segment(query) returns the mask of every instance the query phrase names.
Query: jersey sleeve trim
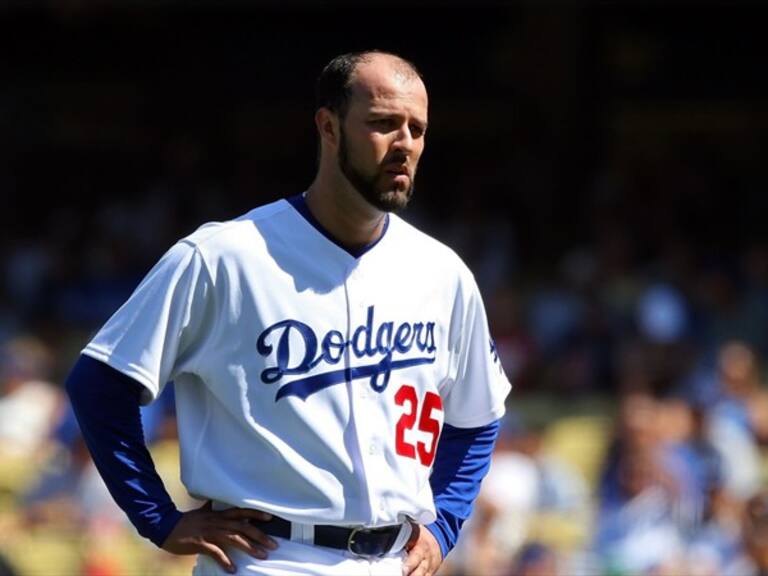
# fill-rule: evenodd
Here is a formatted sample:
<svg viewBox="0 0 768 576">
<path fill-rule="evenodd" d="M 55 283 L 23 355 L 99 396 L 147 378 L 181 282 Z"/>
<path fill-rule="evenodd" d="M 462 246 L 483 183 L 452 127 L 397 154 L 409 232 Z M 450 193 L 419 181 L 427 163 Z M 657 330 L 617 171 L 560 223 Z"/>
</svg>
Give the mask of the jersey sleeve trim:
<svg viewBox="0 0 768 576">
<path fill-rule="evenodd" d="M 84 348 L 81 353 L 94 359 L 104 363 L 141 384 L 147 393 L 141 393 L 141 404 L 144 405 L 148 404 L 155 400 L 159 395 L 161 387 L 141 366 L 123 359 L 91 343 Z"/>
<path fill-rule="evenodd" d="M 495 407 L 484 416 L 480 417 L 481 416 L 465 419 L 457 418 L 446 419 L 445 423 L 458 428 L 478 428 L 486 426 L 502 418 L 506 412 L 506 406 L 503 402 L 501 405 Z M 508 392 L 512 386 L 508 384 Z"/>
</svg>

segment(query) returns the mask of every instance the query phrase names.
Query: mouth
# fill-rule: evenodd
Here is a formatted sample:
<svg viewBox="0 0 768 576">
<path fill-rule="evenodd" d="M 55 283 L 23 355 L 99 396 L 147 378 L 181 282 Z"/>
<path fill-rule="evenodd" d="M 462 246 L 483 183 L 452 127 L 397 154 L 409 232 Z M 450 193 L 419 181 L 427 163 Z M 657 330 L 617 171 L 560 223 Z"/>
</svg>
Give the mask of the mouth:
<svg viewBox="0 0 768 576">
<path fill-rule="evenodd" d="M 385 173 L 389 174 L 395 177 L 400 176 L 405 176 L 410 178 L 410 172 L 406 166 L 402 165 L 391 165 L 385 169 Z"/>
<path fill-rule="evenodd" d="M 392 182 L 396 183 L 401 186 L 408 186 L 410 183 L 410 175 L 406 172 L 394 172 L 388 171 L 384 173 L 390 178 Z"/>
</svg>

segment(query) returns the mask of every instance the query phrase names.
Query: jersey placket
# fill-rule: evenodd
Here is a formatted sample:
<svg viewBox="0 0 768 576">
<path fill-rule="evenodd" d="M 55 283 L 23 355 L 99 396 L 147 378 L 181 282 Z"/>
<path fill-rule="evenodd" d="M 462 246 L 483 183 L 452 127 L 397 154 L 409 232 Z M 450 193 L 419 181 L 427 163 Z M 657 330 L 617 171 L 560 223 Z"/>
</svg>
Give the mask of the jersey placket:
<svg viewBox="0 0 768 576">
<path fill-rule="evenodd" d="M 361 510 L 362 518 L 369 518 L 370 523 L 376 523 L 384 506 L 378 497 L 379 491 L 377 484 L 381 476 L 381 464 L 382 448 L 376 426 L 377 418 L 373 417 L 380 394 L 371 389 L 371 377 L 364 377 L 348 380 L 346 384 L 348 388 L 360 465 L 362 470 L 361 479 L 361 493 L 367 497 L 367 510 Z M 375 287 L 371 285 L 370 273 L 359 259 L 352 267 L 346 279 L 346 289 L 349 316 L 347 358 L 351 368 L 376 364 L 381 359 L 376 356 L 371 357 L 355 353 L 353 340 L 356 328 L 366 325 L 369 306 L 374 304 L 372 296 L 375 292 Z"/>
</svg>

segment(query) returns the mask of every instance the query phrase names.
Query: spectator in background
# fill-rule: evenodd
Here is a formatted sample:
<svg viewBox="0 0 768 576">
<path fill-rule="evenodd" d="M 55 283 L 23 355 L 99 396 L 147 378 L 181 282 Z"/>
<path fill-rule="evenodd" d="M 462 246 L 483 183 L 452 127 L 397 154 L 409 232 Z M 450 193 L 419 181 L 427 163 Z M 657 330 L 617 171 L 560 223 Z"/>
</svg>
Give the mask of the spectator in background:
<svg viewBox="0 0 768 576">
<path fill-rule="evenodd" d="M 62 392 L 49 381 L 53 360 L 51 352 L 45 343 L 33 336 L 18 336 L 3 343 L 0 349 L 0 454 L 10 457 L 33 457 L 36 452 L 42 449 L 50 436 L 54 424 L 60 416 L 64 400 Z"/>
<path fill-rule="evenodd" d="M 650 574 L 678 567 L 683 553 L 683 538 L 675 513 L 681 490 L 680 481 L 660 437 L 659 405 L 651 395 L 642 391 L 629 391 L 621 400 L 613 439 L 608 449 L 599 491 L 599 504 L 593 548 L 610 569 L 620 574 Z"/>
<path fill-rule="evenodd" d="M 638 447 L 625 450 L 619 456 L 617 462 L 617 492 L 613 501 L 604 503 L 600 508 L 595 539 L 595 549 L 611 573 L 639 575 L 644 574 L 662 574 L 679 572 L 683 555 L 683 537 L 675 522 L 673 511 L 676 490 L 658 458 L 658 454 L 647 448 Z"/>
<path fill-rule="evenodd" d="M 719 408 L 729 411 L 736 421 L 740 422 L 743 427 L 751 432 L 759 444 L 764 445 L 768 444 L 768 393 L 763 389 L 761 379 L 761 369 L 757 355 L 752 347 L 743 342 L 737 341 L 731 341 L 724 344 L 720 350 L 718 358 L 724 397 Z"/>
<path fill-rule="evenodd" d="M 680 492 L 675 513 L 676 523 L 685 541 L 685 572 L 691 576 L 737 576 L 739 572 L 734 572 L 734 562 L 740 553 L 740 533 L 738 525 L 739 503 L 725 491 L 723 458 L 709 438 L 709 413 L 705 395 L 689 394 L 665 400 L 662 404 L 662 432 L 671 452 L 676 456 L 683 469 L 685 482 L 680 482 Z"/>
<path fill-rule="evenodd" d="M 761 481 L 761 465 L 760 444 L 768 440 L 768 398 L 761 385 L 758 361 L 752 348 L 740 341 L 728 341 L 720 348 L 717 357 L 717 366 L 720 388 L 720 397 L 710 409 L 710 438 L 724 462 L 725 488 L 735 498 L 746 500 L 759 489 Z"/>
</svg>

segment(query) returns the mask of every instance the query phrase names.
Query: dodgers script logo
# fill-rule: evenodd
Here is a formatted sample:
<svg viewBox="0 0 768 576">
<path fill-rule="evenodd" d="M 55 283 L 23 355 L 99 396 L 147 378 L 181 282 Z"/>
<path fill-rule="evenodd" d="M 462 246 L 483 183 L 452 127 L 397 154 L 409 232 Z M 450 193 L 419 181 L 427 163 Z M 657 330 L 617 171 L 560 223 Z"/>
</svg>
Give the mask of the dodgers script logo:
<svg viewBox="0 0 768 576">
<path fill-rule="evenodd" d="M 279 388 L 275 401 L 287 396 L 297 396 L 302 400 L 327 387 L 350 380 L 370 377 L 370 387 L 378 393 L 386 389 L 392 371 L 434 362 L 436 350 L 434 332 L 435 322 L 404 322 L 395 327 L 395 322 L 383 322 L 375 328 L 374 317 L 374 306 L 368 306 L 366 323 L 355 328 L 347 341 L 339 330 L 330 330 L 321 339 L 309 325 L 294 319 L 286 319 L 266 328 L 257 339 L 257 351 L 264 357 L 271 356 L 276 347 L 275 360 L 276 366 L 262 370 L 261 379 L 266 384 L 278 383 L 285 375 L 304 375 L 321 363 L 331 366 L 340 362 L 346 350 L 358 358 L 378 358 L 377 362 L 363 366 L 347 367 L 293 380 Z M 304 345 L 303 354 L 291 349 L 291 337 L 299 337 Z M 417 357 L 394 359 L 393 354 L 403 355 L 415 348 L 425 355 Z"/>
</svg>

